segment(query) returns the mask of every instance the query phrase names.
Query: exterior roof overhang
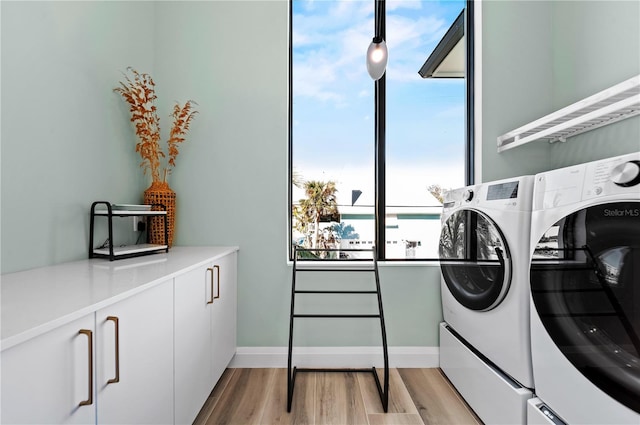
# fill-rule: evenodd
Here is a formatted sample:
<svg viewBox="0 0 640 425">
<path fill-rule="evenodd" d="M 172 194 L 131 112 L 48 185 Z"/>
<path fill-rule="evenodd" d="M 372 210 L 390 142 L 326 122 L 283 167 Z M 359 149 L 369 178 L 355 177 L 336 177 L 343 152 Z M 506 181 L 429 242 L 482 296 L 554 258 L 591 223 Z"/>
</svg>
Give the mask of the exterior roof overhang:
<svg viewBox="0 0 640 425">
<path fill-rule="evenodd" d="M 465 64 L 466 58 L 466 43 L 464 31 L 464 9 L 459 15 L 418 72 L 424 78 L 464 78 L 466 73 L 466 68 Z"/>
</svg>

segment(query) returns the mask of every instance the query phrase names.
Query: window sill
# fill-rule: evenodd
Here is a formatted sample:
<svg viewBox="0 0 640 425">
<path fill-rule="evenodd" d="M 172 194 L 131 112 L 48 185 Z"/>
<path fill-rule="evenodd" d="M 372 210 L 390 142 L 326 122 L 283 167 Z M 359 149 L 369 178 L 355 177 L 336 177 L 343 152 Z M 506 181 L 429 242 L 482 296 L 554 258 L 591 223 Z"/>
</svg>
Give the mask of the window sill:
<svg viewBox="0 0 640 425">
<path fill-rule="evenodd" d="M 319 260 L 315 261 L 298 261 L 298 265 L 311 266 L 315 269 L 342 269 L 347 270 L 360 267 L 366 264 L 370 264 L 370 262 L 365 260 L 361 261 L 328 261 Z M 378 267 L 381 268 L 406 267 L 439 267 L 440 265 L 438 260 L 387 260 L 383 261 L 378 261 Z M 294 261 L 288 260 L 286 263 L 288 267 L 292 267 Z"/>
</svg>

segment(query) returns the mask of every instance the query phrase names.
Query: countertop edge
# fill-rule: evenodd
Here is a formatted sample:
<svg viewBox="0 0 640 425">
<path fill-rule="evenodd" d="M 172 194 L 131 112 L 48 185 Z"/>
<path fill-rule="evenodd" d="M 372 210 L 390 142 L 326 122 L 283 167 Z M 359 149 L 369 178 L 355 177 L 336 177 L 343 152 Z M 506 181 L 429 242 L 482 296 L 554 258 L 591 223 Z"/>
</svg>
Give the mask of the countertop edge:
<svg viewBox="0 0 640 425">
<path fill-rule="evenodd" d="M 170 272 L 150 280 L 142 280 L 130 288 L 108 297 L 88 304 L 67 313 L 59 315 L 54 318 L 16 332 L 6 337 L 2 336 L 0 343 L 0 352 L 25 342 L 36 337 L 80 318 L 140 293 L 206 264 L 210 262 L 239 251 L 239 246 L 189 246 L 187 247 L 175 247 L 165 254 L 155 254 L 151 256 L 145 256 L 126 260 L 128 265 L 133 268 L 137 260 L 143 262 L 153 257 L 158 258 L 169 256 L 177 251 L 183 255 L 189 255 L 191 250 L 197 258 L 187 265 L 176 268 Z M 36 270 L 40 273 L 57 266 L 63 266 L 64 263 L 57 265 L 19 272 L 11 273 L 14 277 L 21 274 L 28 276 Z M 111 262 L 104 260 L 104 266 L 117 266 L 118 260 Z M 74 263 L 78 264 L 96 260 L 82 260 Z M 207 250 L 221 250 L 215 253 L 206 253 Z M 6 319 L 3 314 L 2 321 Z"/>
</svg>

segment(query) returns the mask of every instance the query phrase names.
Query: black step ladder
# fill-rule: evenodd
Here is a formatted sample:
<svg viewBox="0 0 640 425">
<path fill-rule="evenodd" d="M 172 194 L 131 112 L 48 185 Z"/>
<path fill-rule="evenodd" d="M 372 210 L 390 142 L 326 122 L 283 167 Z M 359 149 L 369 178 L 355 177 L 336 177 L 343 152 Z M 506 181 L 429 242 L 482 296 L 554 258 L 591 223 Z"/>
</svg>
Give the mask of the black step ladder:
<svg viewBox="0 0 640 425">
<path fill-rule="evenodd" d="M 373 374 L 385 414 L 388 410 L 389 390 L 389 373 L 388 350 L 378 270 L 375 247 L 368 249 L 306 249 L 295 246 L 294 250 L 292 276 L 291 306 L 288 351 L 288 393 L 287 412 L 291 411 L 296 376 L 297 372 L 364 372 Z M 360 369 L 344 369 L 298 368 L 292 365 L 294 318 L 376 318 L 380 320 L 384 366 L 384 383 L 382 385 L 375 367 Z M 303 294 L 342 294 L 377 295 L 378 314 L 299 314 L 295 312 L 295 296 Z M 298 272 L 365 272 L 374 273 L 375 279 L 375 290 L 296 290 L 296 277 Z M 331 265 L 318 263 L 326 260 L 315 259 L 307 261 L 305 265 L 299 265 L 298 260 L 300 254 L 314 254 L 312 253 L 324 252 L 328 253 L 371 252 L 372 261 L 340 260 L 332 261 Z M 339 262 L 344 264 L 335 264 Z"/>
</svg>

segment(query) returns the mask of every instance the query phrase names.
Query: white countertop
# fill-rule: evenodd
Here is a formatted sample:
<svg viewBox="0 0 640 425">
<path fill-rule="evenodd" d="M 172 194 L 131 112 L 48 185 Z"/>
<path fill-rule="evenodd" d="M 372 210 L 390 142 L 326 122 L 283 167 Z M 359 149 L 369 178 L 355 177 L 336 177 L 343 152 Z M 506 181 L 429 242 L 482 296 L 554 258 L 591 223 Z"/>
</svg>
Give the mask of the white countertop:
<svg viewBox="0 0 640 425">
<path fill-rule="evenodd" d="M 199 267 L 211 261 L 237 251 L 239 247 L 173 247 L 168 252 L 133 258 L 117 260 L 111 262 L 105 259 L 88 259 L 2 275 L 0 283 L 1 302 L 0 313 L 1 321 L 0 340 L 0 349 L 3 350 L 131 296 L 192 269 Z"/>
</svg>

